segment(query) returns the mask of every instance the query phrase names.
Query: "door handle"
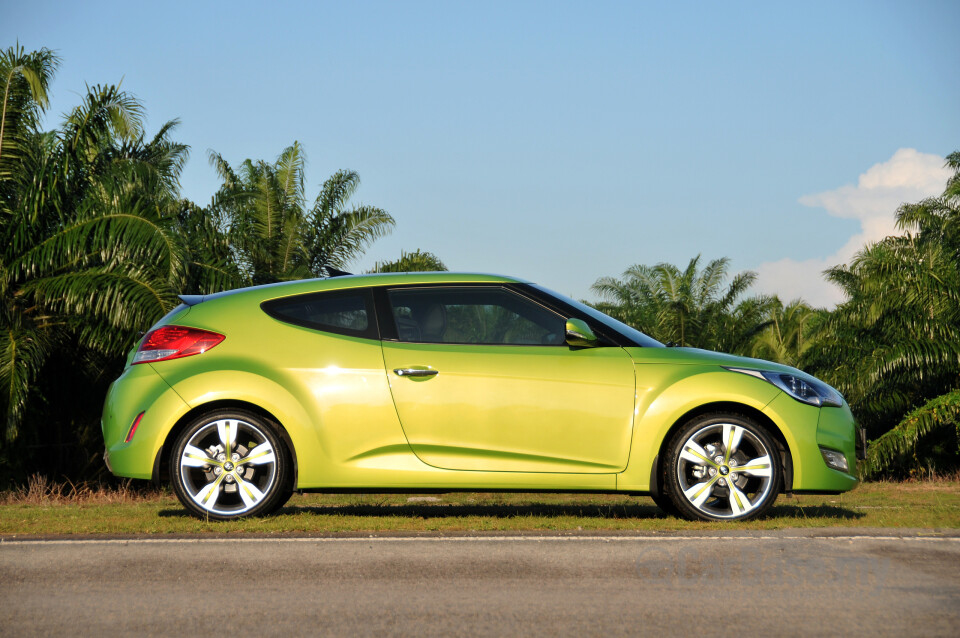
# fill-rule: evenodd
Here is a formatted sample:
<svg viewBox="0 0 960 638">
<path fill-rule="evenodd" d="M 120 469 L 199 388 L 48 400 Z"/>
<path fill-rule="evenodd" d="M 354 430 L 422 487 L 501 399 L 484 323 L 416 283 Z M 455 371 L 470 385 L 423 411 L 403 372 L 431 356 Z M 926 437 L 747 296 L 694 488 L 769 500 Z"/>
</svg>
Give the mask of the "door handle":
<svg viewBox="0 0 960 638">
<path fill-rule="evenodd" d="M 399 376 L 420 377 L 427 377 L 437 375 L 439 371 L 434 369 L 408 368 L 398 368 L 393 370 L 395 374 Z"/>
</svg>

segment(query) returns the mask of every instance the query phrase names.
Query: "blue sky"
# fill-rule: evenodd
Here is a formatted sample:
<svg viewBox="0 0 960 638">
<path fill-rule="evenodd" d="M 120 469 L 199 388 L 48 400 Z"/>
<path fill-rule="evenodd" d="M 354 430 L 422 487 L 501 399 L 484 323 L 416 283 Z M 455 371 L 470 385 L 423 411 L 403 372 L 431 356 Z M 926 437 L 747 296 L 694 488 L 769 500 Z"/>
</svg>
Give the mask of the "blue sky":
<svg viewBox="0 0 960 638">
<path fill-rule="evenodd" d="M 942 157 L 960 147 L 960 3 L 953 1 L 756 3 L 548 2 L 228 2 L 0 2 L 0 44 L 55 48 L 64 60 L 54 84 L 50 123 L 79 100 L 86 84 L 120 82 L 145 103 L 151 132 L 171 117 L 182 120 L 175 137 L 193 150 L 182 180 L 184 195 L 204 205 L 219 185 L 205 155 L 213 148 L 234 164 L 248 158 L 273 159 L 296 139 L 307 149 L 309 196 L 337 168 L 357 169 L 363 182 L 355 201 L 383 206 L 398 220 L 396 230 L 352 266 L 357 271 L 416 247 L 434 252 L 451 268 L 520 275 L 577 297 L 593 298 L 588 289 L 598 277 L 619 274 L 632 264 L 729 256 L 734 270 L 759 270 L 758 290 L 830 304 L 838 299 L 817 273 L 851 255 L 858 243 L 887 233 L 897 202 L 943 190 Z"/>
</svg>

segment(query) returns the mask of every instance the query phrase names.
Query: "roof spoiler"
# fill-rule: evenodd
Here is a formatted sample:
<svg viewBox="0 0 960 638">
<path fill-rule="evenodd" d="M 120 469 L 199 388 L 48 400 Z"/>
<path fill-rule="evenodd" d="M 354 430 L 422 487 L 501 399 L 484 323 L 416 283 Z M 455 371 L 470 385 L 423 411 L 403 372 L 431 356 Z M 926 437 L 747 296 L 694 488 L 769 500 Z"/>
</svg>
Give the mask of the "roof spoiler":
<svg viewBox="0 0 960 638">
<path fill-rule="evenodd" d="M 182 302 L 188 306 L 192 306 L 196 305 L 200 303 L 204 300 L 205 296 L 203 295 L 179 295 L 178 297 Z"/>
</svg>

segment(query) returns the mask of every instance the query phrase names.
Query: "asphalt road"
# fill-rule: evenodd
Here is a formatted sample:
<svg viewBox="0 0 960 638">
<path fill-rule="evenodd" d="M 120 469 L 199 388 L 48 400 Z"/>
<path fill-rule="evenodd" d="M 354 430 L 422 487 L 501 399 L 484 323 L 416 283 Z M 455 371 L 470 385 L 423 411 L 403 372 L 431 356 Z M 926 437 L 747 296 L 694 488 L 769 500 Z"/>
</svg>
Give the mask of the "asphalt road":
<svg viewBox="0 0 960 638">
<path fill-rule="evenodd" d="M 197 635 L 214 636 L 307 635 L 596 635 L 771 636 L 825 634 L 957 636 L 960 632 L 960 538 L 818 537 L 789 531 L 764 535 L 621 537 L 262 539 L 0 542 L 0 635 Z"/>
</svg>

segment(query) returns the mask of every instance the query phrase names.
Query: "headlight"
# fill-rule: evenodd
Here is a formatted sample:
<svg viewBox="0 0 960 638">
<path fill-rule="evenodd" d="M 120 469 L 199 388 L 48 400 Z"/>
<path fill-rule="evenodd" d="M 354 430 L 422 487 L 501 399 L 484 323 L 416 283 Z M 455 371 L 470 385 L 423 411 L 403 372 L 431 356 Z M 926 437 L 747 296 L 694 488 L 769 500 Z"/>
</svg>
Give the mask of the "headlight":
<svg viewBox="0 0 960 638">
<path fill-rule="evenodd" d="M 740 368 L 724 367 L 728 370 L 750 375 L 765 380 L 779 388 L 798 401 L 819 407 L 824 406 L 833 406 L 838 407 L 842 406 L 843 398 L 837 391 L 825 384 L 800 377 L 793 374 Z"/>
</svg>

